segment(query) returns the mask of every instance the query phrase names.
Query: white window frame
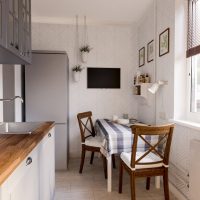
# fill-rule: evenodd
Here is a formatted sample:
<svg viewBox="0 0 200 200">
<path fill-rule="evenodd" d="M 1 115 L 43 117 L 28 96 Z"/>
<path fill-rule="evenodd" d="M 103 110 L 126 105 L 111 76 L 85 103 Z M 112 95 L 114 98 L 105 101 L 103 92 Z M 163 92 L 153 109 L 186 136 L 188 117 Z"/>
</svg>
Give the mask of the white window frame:
<svg viewBox="0 0 200 200">
<path fill-rule="evenodd" d="M 187 94 L 186 102 L 187 106 L 186 113 L 186 119 L 189 121 L 200 123 L 200 112 L 192 112 L 191 109 L 191 102 L 192 104 L 191 100 L 192 90 L 191 92 L 192 86 L 192 79 L 191 81 L 192 77 L 191 71 L 192 67 L 192 63 L 191 61 L 192 57 L 188 58 L 187 59 L 187 86 L 186 90 L 187 90 L 186 94 Z"/>
</svg>

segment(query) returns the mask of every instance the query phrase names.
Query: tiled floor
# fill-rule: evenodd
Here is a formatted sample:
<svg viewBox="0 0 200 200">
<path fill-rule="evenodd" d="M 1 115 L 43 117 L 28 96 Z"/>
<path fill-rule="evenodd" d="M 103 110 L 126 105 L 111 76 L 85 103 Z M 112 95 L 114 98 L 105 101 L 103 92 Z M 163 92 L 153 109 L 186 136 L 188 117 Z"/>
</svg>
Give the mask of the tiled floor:
<svg viewBox="0 0 200 200">
<path fill-rule="evenodd" d="M 103 171 L 102 160 L 95 157 L 93 165 L 89 165 L 89 160 L 86 160 L 85 163 L 82 176 L 78 173 L 79 165 L 80 160 L 76 159 L 70 160 L 69 170 L 65 172 L 56 172 L 56 200 L 130 200 L 130 184 L 129 177 L 126 172 L 124 174 L 123 191 L 122 195 L 118 193 L 118 176 L 119 166 L 117 162 L 117 169 L 113 169 L 113 191 L 110 193 L 107 192 L 107 183 L 104 177 Z M 164 200 L 163 193 L 163 189 L 155 189 L 154 184 L 152 182 L 150 191 L 145 190 L 145 179 L 138 179 L 136 183 L 136 190 L 137 200 Z"/>
</svg>

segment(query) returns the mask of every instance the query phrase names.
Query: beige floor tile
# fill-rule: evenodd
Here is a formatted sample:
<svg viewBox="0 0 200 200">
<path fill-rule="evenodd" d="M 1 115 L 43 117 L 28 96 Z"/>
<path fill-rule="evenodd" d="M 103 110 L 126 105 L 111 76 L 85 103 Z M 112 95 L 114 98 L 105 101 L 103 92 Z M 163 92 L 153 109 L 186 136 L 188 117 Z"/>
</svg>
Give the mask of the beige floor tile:
<svg viewBox="0 0 200 200">
<path fill-rule="evenodd" d="M 56 193 L 55 200 L 94 200 L 94 196 L 92 192 L 72 192 L 68 193 Z"/>
<path fill-rule="evenodd" d="M 118 189 L 119 169 L 113 169 L 113 191 L 110 193 L 107 192 L 107 180 L 105 180 L 103 171 L 102 160 L 95 157 L 93 165 L 89 165 L 89 159 L 86 159 L 82 175 L 78 173 L 79 169 L 80 159 L 74 159 L 70 160 L 69 167 L 69 171 L 62 171 L 56 172 L 56 189 L 55 200 L 115 200 L 131 200 L 130 191 L 130 179 L 129 175 L 125 172 L 123 182 L 123 193 L 121 194 L 118 193 Z M 136 196 L 137 200 L 164 200 L 163 188 L 159 189 L 155 189 L 154 180 L 152 179 L 150 191 L 146 191 L 145 186 L 145 178 L 141 179 L 136 179 Z M 118 163 L 117 161 L 117 166 L 119 166 Z"/>
</svg>

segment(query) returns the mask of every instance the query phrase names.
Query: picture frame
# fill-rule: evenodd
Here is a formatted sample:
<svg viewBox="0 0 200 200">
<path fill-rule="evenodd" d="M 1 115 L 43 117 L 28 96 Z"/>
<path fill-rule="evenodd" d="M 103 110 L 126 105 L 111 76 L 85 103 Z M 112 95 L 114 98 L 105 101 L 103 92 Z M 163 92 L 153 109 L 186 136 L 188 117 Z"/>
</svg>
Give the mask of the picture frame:
<svg viewBox="0 0 200 200">
<path fill-rule="evenodd" d="M 149 63 L 153 61 L 154 59 L 154 40 L 151 40 L 147 45 L 147 62 Z"/>
<path fill-rule="evenodd" d="M 160 57 L 168 53 L 169 53 L 170 47 L 170 28 L 168 28 L 162 32 L 159 36 L 159 57 Z"/>
<path fill-rule="evenodd" d="M 141 67 L 145 65 L 145 47 L 142 47 L 139 51 L 139 67 Z"/>
</svg>

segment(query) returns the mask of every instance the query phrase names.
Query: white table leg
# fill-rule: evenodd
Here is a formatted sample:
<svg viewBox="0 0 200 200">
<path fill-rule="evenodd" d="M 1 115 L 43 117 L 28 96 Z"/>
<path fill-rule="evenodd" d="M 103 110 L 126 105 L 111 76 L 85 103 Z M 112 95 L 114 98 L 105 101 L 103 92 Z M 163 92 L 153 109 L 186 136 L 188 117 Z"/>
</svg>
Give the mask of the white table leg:
<svg viewBox="0 0 200 200">
<path fill-rule="evenodd" d="M 155 185 L 156 189 L 160 189 L 160 176 L 156 176 L 155 179 Z"/>
<path fill-rule="evenodd" d="M 112 156 L 108 156 L 110 157 L 107 157 L 107 174 L 108 172 L 107 177 L 108 175 L 107 180 L 107 188 L 108 192 L 111 192 L 112 190 Z"/>
</svg>

